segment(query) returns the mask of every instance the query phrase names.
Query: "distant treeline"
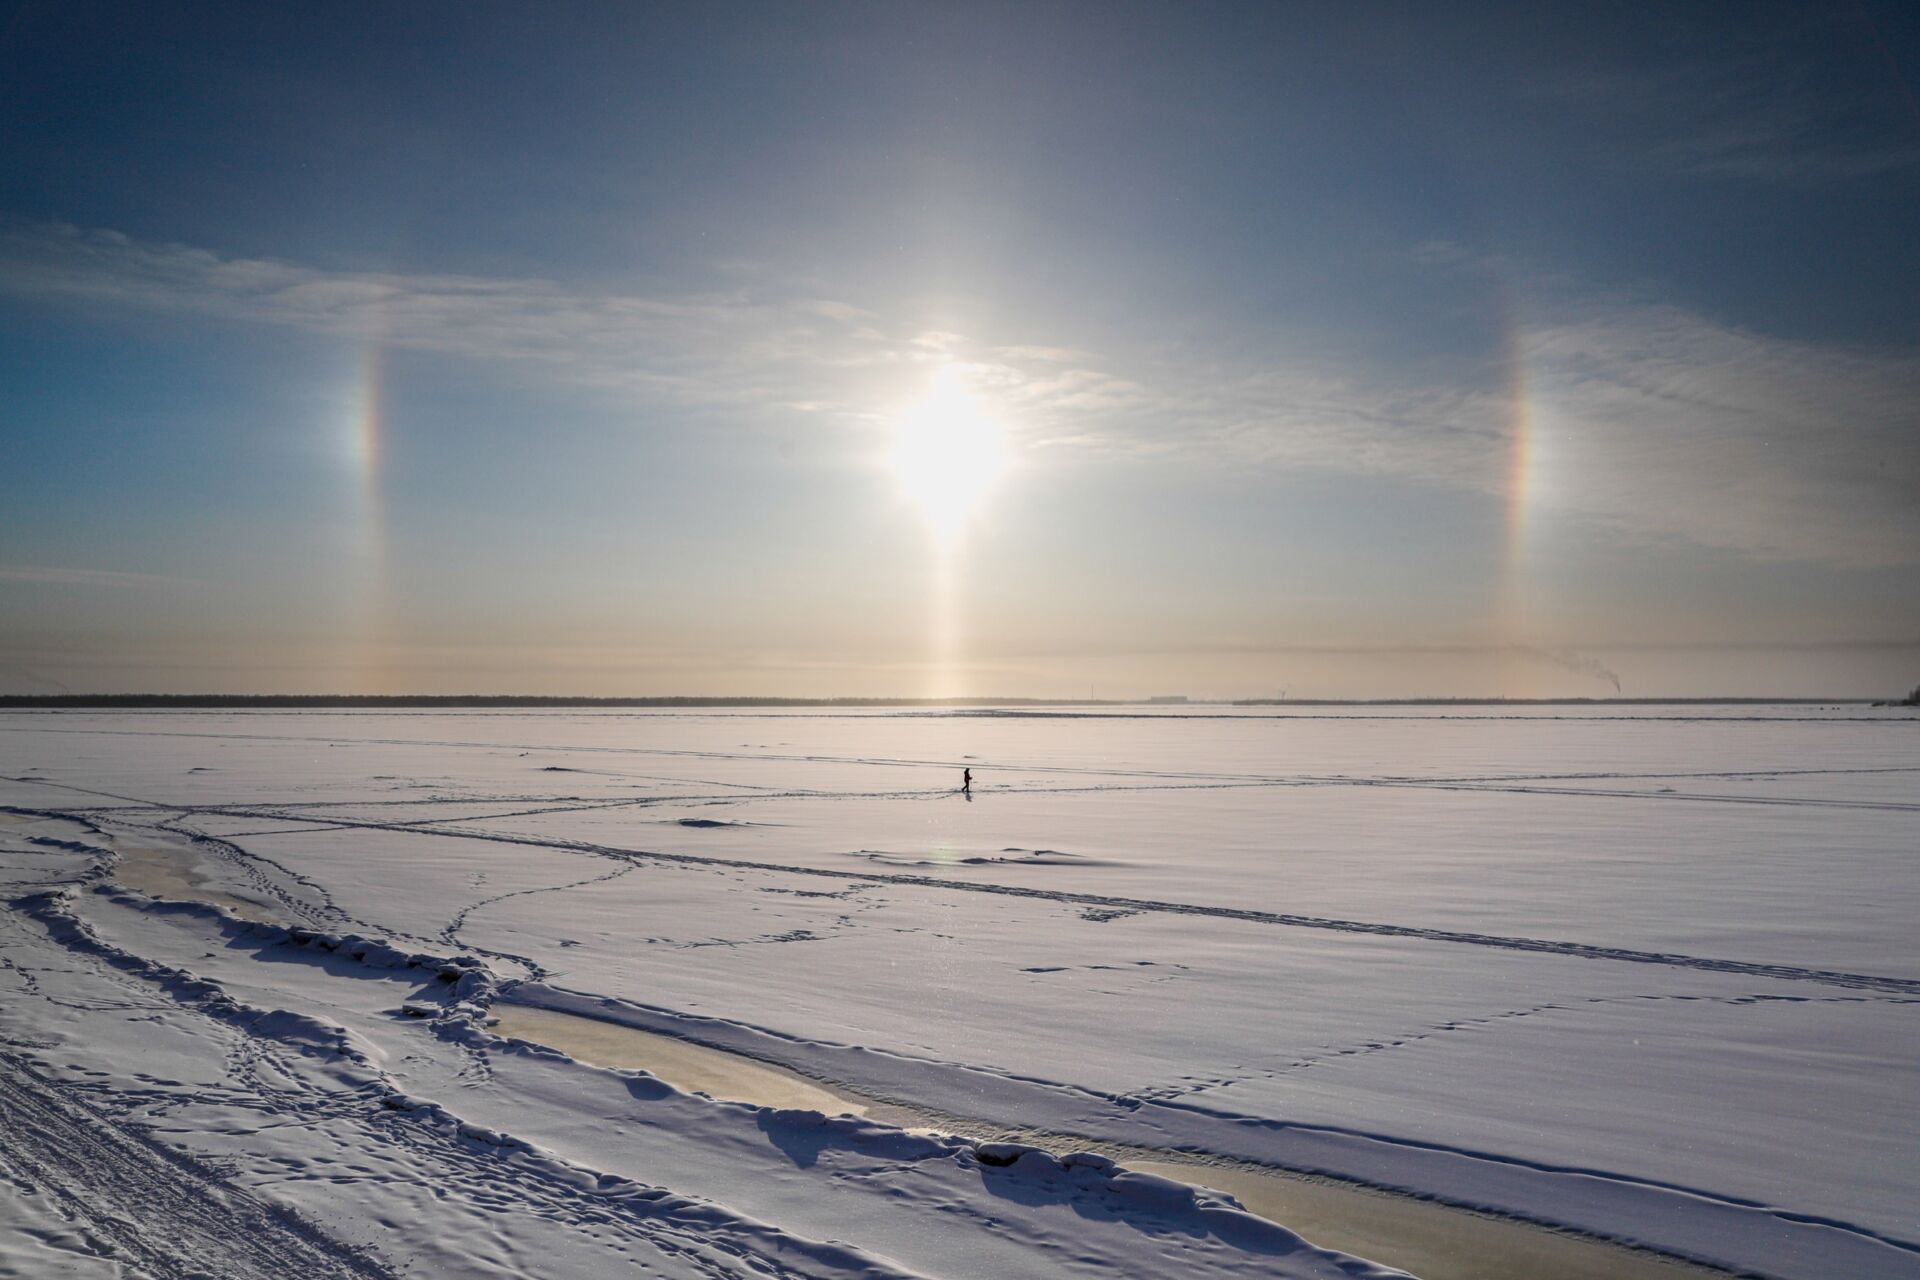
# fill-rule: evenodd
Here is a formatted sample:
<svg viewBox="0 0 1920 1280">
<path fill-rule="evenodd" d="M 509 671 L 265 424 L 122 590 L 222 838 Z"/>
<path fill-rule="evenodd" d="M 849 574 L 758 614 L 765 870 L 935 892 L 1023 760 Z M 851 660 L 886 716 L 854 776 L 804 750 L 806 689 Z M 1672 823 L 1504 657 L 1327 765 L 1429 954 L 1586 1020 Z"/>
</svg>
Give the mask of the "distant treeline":
<svg viewBox="0 0 1920 1280">
<path fill-rule="evenodd" d="M 0 708 L 59 709 L 268 709 L 529 708 L 859 708 L 1129 707 L 1144 704 L 1117 700 L 1054 700 L 1030 698 L 798 698 L 747 696 L 601 697 L 494 695 L 122 694 L 0 694 Z M 1604 706 L 1865 704 L 1870 698 L 1576 698 L 1536 699 L 1456 698 L 1357 699 L 1259 699 L 1186 702 L 1179 707 L 1502 706 L 1594 705 Z"/>
<path fill-rule="evenodd" d="M 16 694 L 0 695 L 0 707 L 83 708 L 435 708 L 547 707 L 568 708 L 623 707 L 652 708 L 723 707 L 916 707 L 1028 705 L 1064 705 L 1035 699 L 792 698 L 744 696 L 604 697 L 509 695 L 340 695 L 316 694 Z"/>
<path fill-rule="evenodd" d="M 1275 699 L 1237 700 L 1225 705 L 1242 706 L 1546 706 L 1569 705 L 1624 706 L 1692 706 L 1827 705 L 1868 705 L 1873 699 L 1858 697 L 1704 697 L 1700 698 L 1668 697 L 1629 698 L 1625 697 L 1501 698 L 1430 698 L 1351 700 Z"/>
</svg>

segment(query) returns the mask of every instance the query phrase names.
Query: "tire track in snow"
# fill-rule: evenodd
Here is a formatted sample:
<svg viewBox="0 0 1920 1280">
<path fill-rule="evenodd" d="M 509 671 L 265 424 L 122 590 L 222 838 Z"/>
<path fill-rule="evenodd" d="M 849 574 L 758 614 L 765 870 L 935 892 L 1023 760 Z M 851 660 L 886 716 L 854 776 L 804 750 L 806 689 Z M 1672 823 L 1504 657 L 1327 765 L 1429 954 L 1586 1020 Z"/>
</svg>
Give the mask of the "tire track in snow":
<svg viewBox="0 0 1920 1280">
<path fill-rule="evenodd" d="M 1698 779 L 1762 779 L 1785 777 L 1902 773 L 1920 773 L 1920 765 L 1890 766 L 1651 772 L 1584 771 L 1576 772 L 1514 774 L 1490 774 L 1424 778 L 1414 775 L 1391 777 L 1383 780 L 1437 783 L 1486 783 L 1582 780 L 1667 780 L 1679 778 Z"/>
<path fill-rule="evenodd" d="M 1441 706 L 1498 707 L 1508 704 L 1470 701 L 1462 703 L 1403 703 L 1401 711 L 1285 711 L 1269 714 L 1234 709 L 1211 712 L 1201 709 L 1183 712 L 1070 708 L 877 706 L 862 710 L 838 711 L 804 703 L 786 707 L 712 705 L 712 709 L 661 707 L 619 711 L 590 707 L 562 711 L 516 706 L 494 709 L 444 710 L 409 707 L 271 707 L 258 709 L 277 717 L 302 718 L 351 717 L 481 719 L 559 719 L 599 721 L 696 719 L 723 720 L 1042 719 L 1224 720 L 1238 722 L 1358 720 L 1658 722 L 1724 724 L 1756 722 L 1808 723 L 1902 723 L 1920 718 L 1902 714 L 1882 715 L 1539 714 L 1510 712 L 1475 714 L 1434 711 Z M 228 718 L 248 708 L 208 707 L 128 707 L 42 708 L 15 706 L 3 709 L 8 716 L 45 717 L 77 714 Z M 1866 699 L 1816 700 L 1805 704 L 1823 709 L 1883 707 L 1881 703 Z M 1295 701 L 1288 707 L 1369 707 L 1381 704 Z M 1625 705 L 1686 707 L 1697 704 L 1634 700 Z M 1794 705 L 1790 703 L 1759 703 L 1763 706 Z M 1702 705 L 1751 705 L 1707 702 Z"/>
<path fill-rule="evenodd" d="M 173 1153 L 119 1124 L 10 1053 L 0 1052 L 0 1160 L 30 1181 L 83 1236 L 90 1252 L 127 1263 L 160 1280 L 216 1275 L 241 1280 L 280 1280 L 287 1276 L 387 1278 L 394 1274 L 364 1254 L 332 1240 L 289 1212 L 270 1207 L 234 1185 L 208 1175 L 195 1160 Z"/>
<path fill-rule="evenodd" d="M 1517 794 L 1587 798 L 1615 798 L 1792 807 L 1819 807 L 1896 812 L 1920 812 L 1920 803 L 1785 796 L 1756 796 L 1697 792 L 1649 791 L 1616 788 L 1501 785 L 1491 783 L 1414 780 L 1356 780 L 1351 785 L 1369 785 L 1389 788 Z"/>
<path fill-rule="evenodd" d="M 814 753 L 735 752 L 676 748 L 582 744 L 536 744 L 392 738 L 340 738 L 316 735 L 227 733 L 167 730 L 57 728 L 25 730 L 29 732 L 91 735 L 321 743 L 332 745 L 387 745 L 534 752 L 640 755 L 700 759 L 953 770 L 972 763 L 1011 773 L 1150 779 L 1218 785 L 1285 786 L 1366 786 L 1423 789 L 1500 791 L 1514 793 L 1739 804 L 1832 807 L 1920 813 L 1920 804 L 1797 797 L 1768 797 L 1606 789 L 1555 788 L 1509 784 L 1553 779 L 1556 775 L 1521 775 L 1475 779 L 1300 774 L 1296 775 L 1114 768 L 987 761 L 826 755 Z M 1699 775 L 1679 773 L 1670 775 L 1623 774 L 1622 778 L 1686 777 Z M 37 782 L 45 780 L 22 777 L 14 781 Z M 1584 775 L 1597 781 L 1608 775 Z M 1500 717 L 1460 717 L 1475 720 Z"/>
<path fill-rule="evenodd" d="M 1790 807 L 1824 807 L 1885 812 L 1920 812 L 1920 803 L 1811 797 L 1767 796 L 1625 789 L 1513 785 L 1498 778 L 1474 779 L 1312 775 L 1278 776 L 1192 773 L 972 762 L 1007 773 L 1156 778 L 1163 780 L 1145 783 L 1092 783 L 1074 786 L 1038 786 L 1010 784 L 982 789 L 1019 795 L 1165 790 L 1191 790 L 1337 786 L 1417 790 L 1466 791 L 1579 798 L 1624 799 Z M 656 751 L 661 754 L 692 754 L 732 760 L 808 762 L 945 770 L 961 768 L 962 763 L 900 759 L 802 756 L 760 756 L 723 753 L 683 753 L 661 749 L 582 747 L 550 748 L 583 751 Z M 777 790 L 756 787 L 749 799 L 896 799 L 953 795 L 951 786 L 884 791 L 854 792 L 813 789 Z M 146 806 L 234 816 L 261 817 L 263 807 L 203 804 Z M 661 804 L 663 797 L 600 800 L 576 806 L 581 809 Z M 122 799 L 127 798 L 39 778 L 17 777 L 8 780 Z M 1626 778 L 1654 780 L 1691 776 L 1740 777 L 1745 774 L 1617 774 Z M 672 797 L 676 800 L 726 801 L 734 796 Z M 1616 775 L 1592 774 L 1571 776 L 1600 781 Z M 1518 775 L 1517 782 L 1563 775 Z M 292 814 L 273 813 L 272 821 L 294 821 Z M 325 803 L 339 807 L 363 807 L 347 801 Z M 513 815 L 479 815 L 464 822 Z M 1772 776 L 1776 771 L 1761 771 L 1749 776 Z M 416 744 L 464 747 L 478 744 Z M 422 818 L 419 823 L 454 820 Z M 1919 772 L 1904 767 L 1886 772 Z M 87 812 L 124 806 L 95 807 Z M 709 785 L 747 786 L 718 782 Z"/>
<path fill-rule="evenodd" d="M 548 837 L 491 832 L 480 829 L 449 830 L 421 824 L 339 819 L 330 824 L 342 830 L 374 830 L 479 840 L 592 854 L 605 857 L 765 871 L 774 873 L 1026 898 L 1125 911 L 1207 916 L 1253 923 L 1478 946 L 1522 952 L 1673 967 L 1794 981 L 1807 981 L 1901 995 L 1920 994 L 1920 979 L 1624 948 L 1560 940 L 1448 930 L 1418 926 L 1085 893 L 899 873 L 860 873 L 835 869 L 626 848 Z M 211 806 L 205 811 L 268 820 L 273 812 L 237 806 Z M 319 823 L 330 821 L 314 815 L 307 820 Z"/>
<path fill-rule="evenodd" d="M 1258 924 L 1457 944 L 1571 958 L 1616 961 L 1792 981 L 1802 981 L 1903 995 L 1920 994 L 1920 979 L 1643 950 L 1561 940 L 1490 934 L 1202 904 L 1135 898 L 902 873 L 861 872 L 711 856 L 616 847 L 583 841 L 492 832 L 477 829 L 445 830 L 428 826 L 343 819 L 334 824 L 340 829 L 380 831 L 475 840 L 590 854 L 621 860 L 638 860 L 931 889 L 946 892 L 985 894 L 1139 912 L 1202 916 Z M 222 812 L 254 817 L 267 816 L 230 807 Z"/>
<path fill-rule="evenodd" d="M 210 1023 L 222 1032 L 231 1073 L 220 1100 L 302 1126 L 350 1126 L 364 1141 L 352 1149 L 357 1175 L 428 1183 L 456 1190 L 468 1211 L 495 1203 L 578 1230 L 646 1246 L 706 1280 L 734 1280 L 747 1275 L 773 1280 L 809 1280 L 822 1274 L 910 1280 L 909 1275 L 848 1244 L 797 1235 L 709 1200 L 580 1164 L 506 1133 L 470 1124 L 448 1108 L 400 1094 L 385 1069 L 354 1045 L 345 1027 L 328 1019 L 293 1015 L 308 1025 L 289 1035 L 263 1024 L 279 1014 L 235 999 L 220 982 L 155 961 L 102 938 L 53 893 L 0 901 L 0 922 L 34 921 L 51 944 L 78 958 L 84 969 L 117 988 L 150 993 L 143 1010 L 178 1012 Z M 147 1252 L 135 1257 L 142 1273 L 158 1280 L 276 1280 L 310 1275 L 342 1280 L 393 1280 L 394 1273 L 357 1254 L 362 1271 L 340 1265 L 251 1265 L 243 1249 L 232 1258 L 185 1253 L 170 1234 L 159 1236 L 162 1246 L 176 1250 L 156 1266 Z M 104 1187 L 93 1206 L 116 1226 L 144 1227 L 152 1219 L 134 1184 Z M 316 1050 L 357 1070 L 334 1089 L 303 1087 L 284 1055 L 304 1058 Z M 209 1098 L 210 1091 L 94 1089 L 101 1100 L 142 1109 Z M 4 1086 L 15 1057 L 0 1046 L 0 1167 L 26 1147 Z M 211 1170 L 199 1176 L 212 1195 L 250 1202 L 300 1228 L 304 1220 L 266 1205 Z M 157 1157 L 194 1173 L 204 1168 L 196 1159 L 115 1125 Z M 101 1160 L 83 1143 L 72 1148 L 90 1173 Z M 249 1230 L 247 1217 L 218 1219 L 221 1231 Z M 92 1086 L 57 1083 L 77 1105 Z M 314 1238 L 346 1257 L 353 1251 L 308 1227 Z M 257 1079 L 262 1064 L 273 1068 L 271 1084 Z M 44 1077 L 19 1059 L 34 1086 Z"/>
</svg>

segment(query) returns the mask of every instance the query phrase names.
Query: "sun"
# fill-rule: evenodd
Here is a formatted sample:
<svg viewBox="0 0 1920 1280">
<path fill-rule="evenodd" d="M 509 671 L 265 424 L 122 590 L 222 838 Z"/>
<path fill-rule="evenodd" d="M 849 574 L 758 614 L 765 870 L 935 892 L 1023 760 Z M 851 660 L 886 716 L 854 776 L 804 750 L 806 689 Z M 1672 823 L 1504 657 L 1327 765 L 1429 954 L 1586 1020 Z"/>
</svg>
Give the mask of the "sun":
<svg viewBox="0 0 1920 1280">
<path fill-rule="evenodd" d="M 927 396 L 893 422 L 888 464 L 901 489 L 916 503 L 935 538 L 944 544 L 955 542 L 1006 469 L 1008 454 L 1004 428 L 969 389 L 960 369 L 947 365 L 938 372 Z"/>
</svg>

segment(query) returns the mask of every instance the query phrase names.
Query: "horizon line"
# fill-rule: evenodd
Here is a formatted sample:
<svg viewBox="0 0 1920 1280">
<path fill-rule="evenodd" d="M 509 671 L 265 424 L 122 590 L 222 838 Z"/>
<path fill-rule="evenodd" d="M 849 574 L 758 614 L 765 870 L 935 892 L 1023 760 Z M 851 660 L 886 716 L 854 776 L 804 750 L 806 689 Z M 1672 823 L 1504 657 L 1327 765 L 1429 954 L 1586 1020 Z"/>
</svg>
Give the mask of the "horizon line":
<svg viewBox="0 0 1920 1280">
<path fill-rule="evenodd" d="M 1887 697 L 1855 694 L 1819 697 L 1769 695 L 1602 697 L 1423 696 L 1384 698 L 1198 698 L 1173 694 L 1134 698 L 942 697 L 726 695 L 553 695 L 485 694 L 124 693 L 0 694 L 0 709 L 104 709 L 174 707 L 218 709 L 224 707 L 827 707 L 979 708 L 1006 707 L 1211 707 L 1666 705 L 1911 705 L 1898 694 Z"/>
</svg>

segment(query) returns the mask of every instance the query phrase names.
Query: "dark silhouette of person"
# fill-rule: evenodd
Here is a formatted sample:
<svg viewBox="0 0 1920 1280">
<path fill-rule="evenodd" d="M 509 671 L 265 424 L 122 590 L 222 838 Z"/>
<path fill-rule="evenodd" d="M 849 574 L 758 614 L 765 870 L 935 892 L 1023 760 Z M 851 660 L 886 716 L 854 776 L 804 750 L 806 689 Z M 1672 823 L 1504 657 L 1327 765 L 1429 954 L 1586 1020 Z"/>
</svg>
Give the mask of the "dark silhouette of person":
<svg viewBox="0 0 1920 1280">
<path fill-rule="evenodd" d="M 966 766 L 963 770 L 963 779 L 962 792 L 970 796 L 971 790 L 971 768 Z"/>
</svg>

